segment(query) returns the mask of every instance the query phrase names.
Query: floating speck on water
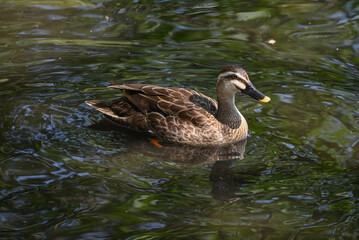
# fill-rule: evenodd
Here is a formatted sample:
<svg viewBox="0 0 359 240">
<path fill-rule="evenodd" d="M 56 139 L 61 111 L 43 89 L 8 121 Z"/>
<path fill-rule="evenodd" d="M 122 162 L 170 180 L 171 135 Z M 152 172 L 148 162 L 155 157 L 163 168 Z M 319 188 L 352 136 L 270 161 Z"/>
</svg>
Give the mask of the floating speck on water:
<svg viewBox="0 0 359 240">
<path fill-rule="evenodd" d="M 267 41 L 269 45 L 270 44 L 273 45 L 277 42 L 275 41 L 277 40 L 271 39 Z"/>
</svg>

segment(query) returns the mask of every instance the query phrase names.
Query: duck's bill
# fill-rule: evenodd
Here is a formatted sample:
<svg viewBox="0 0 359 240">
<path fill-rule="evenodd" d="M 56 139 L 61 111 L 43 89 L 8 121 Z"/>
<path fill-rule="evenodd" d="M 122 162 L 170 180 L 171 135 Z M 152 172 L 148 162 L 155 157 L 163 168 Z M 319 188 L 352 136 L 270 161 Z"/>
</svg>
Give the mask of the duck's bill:
<svg viewBox="0 0 359 240">
<path fill-rule="evenodd" d="M 260 101 L 266 103 L 270 102 L 272 100 L 267 96 L 266 96 L 262 93 L 256 89 L 252 83 L 247 83 L 247 85 L 246 87 L 242 92 L 247 94 L 255 99 Z"/>
<path fill-rule="evenodd" d="M 264 98 L 259 100 L 260 101 L 266 103 L 270 102 L 271 101 L 270 97 L 266 96 Z"/>
</svg>

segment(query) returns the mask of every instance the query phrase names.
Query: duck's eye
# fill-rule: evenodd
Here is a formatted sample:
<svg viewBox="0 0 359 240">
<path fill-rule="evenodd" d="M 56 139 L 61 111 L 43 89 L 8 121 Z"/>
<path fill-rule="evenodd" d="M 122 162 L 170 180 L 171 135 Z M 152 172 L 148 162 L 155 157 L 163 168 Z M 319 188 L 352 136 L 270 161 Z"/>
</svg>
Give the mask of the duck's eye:
<svg viewBox="0 0 359 240">
<path fill-rule="evenodd" d="M 233 79 L 237 79 L 237 76 L 235 75 L 231 75 L 232 80 Z"/>
</svg>

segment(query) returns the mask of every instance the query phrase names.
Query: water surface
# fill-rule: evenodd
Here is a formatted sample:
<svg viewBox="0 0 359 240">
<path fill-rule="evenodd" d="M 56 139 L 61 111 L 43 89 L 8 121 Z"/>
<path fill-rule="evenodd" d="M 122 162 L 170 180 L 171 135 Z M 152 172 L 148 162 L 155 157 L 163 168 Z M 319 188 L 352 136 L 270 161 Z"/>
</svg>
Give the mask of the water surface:
<svg viewBox="0 0 359 240">
<path fill-rule="evenodd" d="M 0 192 L 0 236 L 5 239 L 99 239 L 103 238 L 136 239 L 357 239 L 359 232 L 358 212 L 359 190 L 359 113 L 358 56 L 359 50 L 358 1 L 122 1 L 78 0 L 56 1 L 10 0 L 0 2 Z M 86 105 L 84 101 L 90 99 L 114 99 L 122 93 L 106 88 L 110 81 L 125 83 L 146 83 L 195 89 L 214 98 L 216 79 L 221 68 L 228 64 L 238 64 L 244 67 L 257 88 L 273 99 L 266 105 L 240 93 L 237 97 L 237 106 L 249 123 L 250 135 L 246 142 L 232 147 L 228 160 L 221 157 L 228 149 L 195 149 L 177 146 L 155 149 L 148 141 L 148 136 L 117 128 L 102 120 L 103 116 Z"/>
</svg>

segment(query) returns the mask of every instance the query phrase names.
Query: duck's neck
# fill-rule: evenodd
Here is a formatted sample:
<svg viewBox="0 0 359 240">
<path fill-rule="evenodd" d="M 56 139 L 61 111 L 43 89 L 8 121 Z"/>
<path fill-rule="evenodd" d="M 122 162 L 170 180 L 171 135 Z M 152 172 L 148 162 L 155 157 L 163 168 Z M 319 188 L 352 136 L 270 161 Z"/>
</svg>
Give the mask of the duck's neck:
<svg viewBox="0 0 359 240">
<path fill-rule="evenodd" d="M 226 95 L 217 92 L 218 108 L 218 110 L 216 116 L 217 120 L 222 123 L 229 126 L 230 128 L 235 129 L 239 128 L 242 122 L 242 118 L 235 104 L 235 93 L 231 94 L 224 94 Z"/>
</svg>

